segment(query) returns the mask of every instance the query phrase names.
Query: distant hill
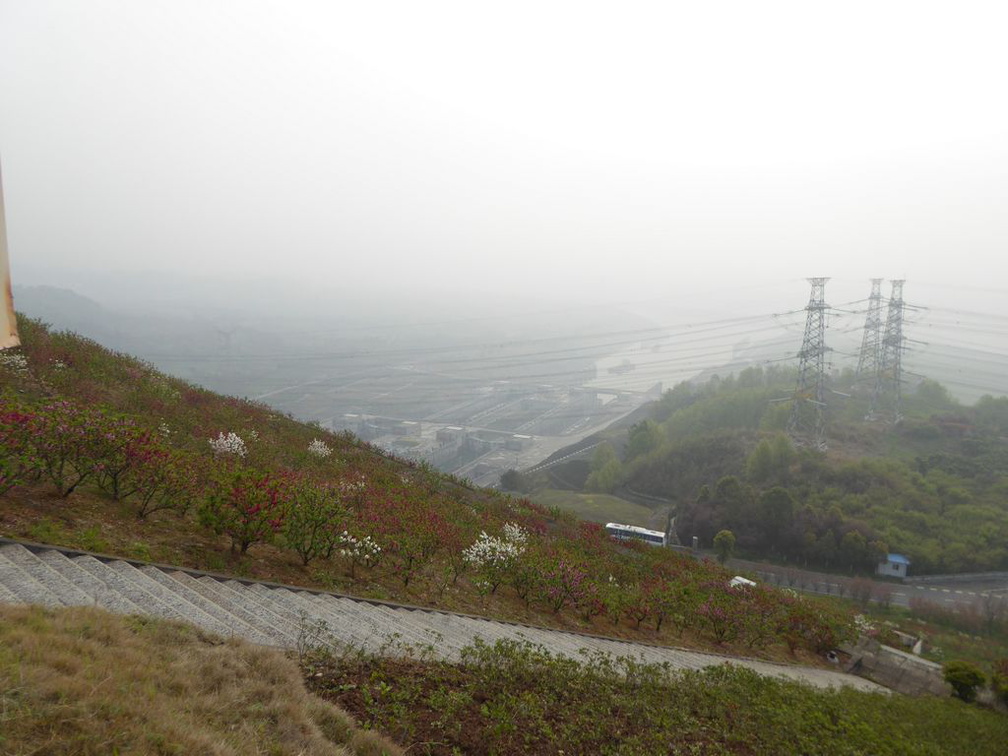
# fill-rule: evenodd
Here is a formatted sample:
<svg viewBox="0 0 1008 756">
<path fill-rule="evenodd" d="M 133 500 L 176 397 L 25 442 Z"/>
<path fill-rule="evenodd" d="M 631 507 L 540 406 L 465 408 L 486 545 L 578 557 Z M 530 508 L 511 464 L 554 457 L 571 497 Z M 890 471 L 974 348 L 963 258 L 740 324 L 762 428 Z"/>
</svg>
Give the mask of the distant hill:
<svg viewBox="0 0 1008 756">
<path fill-rule="evenodd" d="M 910 557 L 915 574 L 1007 569 L 1008 557 L 1008 397 L 983 397 L 973 406 L 963 406 L 939 383 L 923 379 L 907 386 L 903 400 L 903 420 L 892 425 L 893 396 L 880 397 L 878 419 L 868 423 L 869 393 L 850 373 L 834 376 L 828 398 L 825 453 L 808 445 L 795 447 L 785 433 L 795 375 L 787 369 L 750 368 L 703 384 L 680 384 L 650 406 L 650 417 L 608 437 L 619 459 L 598 457 L 584 485 L 589 490 L 613 491 L 626 490 L 677 501 L 677 532 L 687 543 L 696 535 L 708 547 L 720 529 L 733 530 L 739 550 L 753 556 L 792 560 L 836 570 L 870 571 L 880 556 L 892 550 Z"/>
<path fill-rule="evenodd" d="M 71 329 L 89 337 L 99 339 L 106 339 L 114 334 L 114 316 L 95 301 L 69 289 L 47 286 L 25 286 L 13 285 L 13 295 L 18 311 L 49 324 L 58 329 Z"/>
</svg>

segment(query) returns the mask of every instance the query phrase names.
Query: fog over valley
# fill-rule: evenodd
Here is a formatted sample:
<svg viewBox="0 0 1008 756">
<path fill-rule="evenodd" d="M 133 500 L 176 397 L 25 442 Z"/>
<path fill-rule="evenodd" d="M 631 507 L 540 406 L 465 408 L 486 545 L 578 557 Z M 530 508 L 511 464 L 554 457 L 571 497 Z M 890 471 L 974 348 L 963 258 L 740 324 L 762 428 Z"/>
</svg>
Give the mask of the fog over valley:
<svg viewBox="0 0 1008 756">
<path fill-rule="evenodd" d="M 165 371 L 220 392 L 261 401 L 295 417 L 335 430 L 348 430 L 391 451 L 494 486 L 507 468 L 526 469 L 621 419 L 681 381 L 703 381 L 757 366 L 796 367 L 805 327 L 808 284 L 800 279 L 760 292 L 741 290 L 733 303 L 734 291 L 706 292 L 692 299 L 629 302 L 607 306 L 568 306 L 517 296 L 494 302 L 466 297 L 385 296 L 333 298 L 270 281 L 230 290 L 225 281 L 175 279 L 176 286 L 144 289 L 155 276 L 113 275 L 118 294 L 95 285 L 93 299 L 73 290 L 39 284 L 14 286 L 17 308 L 58 328 L 73 330 L 112 348 L 144 358 Z M 920 306 L 913 281 L 905 284 L 904 390 L 910 391 L 923 377 L 941 381 L 961 401 L 1008 393 L 1008 357 L 1002 348 L 1005 320 L 989 312 Z M 831 375 L 858 367 L 870 282 L 828 282 L 827 370 Z M 921 295 L 958 293 L 942 287 L 922 287 Z M 787 299 L 769 298 L 777 291 L 791 290 Z M 973 293 L 973 302 L 981 308 L 982 291 Z"/>
<path fill-rule="evenodd" d="M 0 2 L 0 144 L 16 305 L 21 311 L 145 359 L 172 374 L 225 393 L 254 399 L 328 428 L 346 430 L 486 484 L 507 467 L 526 468 L 604 427 L 677 384 L 764 365 L 796 368 L 805 330 L 810 276 L 827 276 L 826 372 L 857 368 L 872 278 L 904 280 L 903 379 L 908 392 L 924 377 L 939 380 L 962 402 L 1008 392 L 1003 254 L 1008 242 L 1008 103 L 992 95 L 1008 62 L 997 31 L 1004 14 L 991 4 L 953 15 L 924 3 L 851 4 L 842 15 L 792 2 L 714 7 L 640 3 L 624 10 L 564 2 L 485 8 L 462 3 L 175 2 L 82 4 Z"/>
</svg>

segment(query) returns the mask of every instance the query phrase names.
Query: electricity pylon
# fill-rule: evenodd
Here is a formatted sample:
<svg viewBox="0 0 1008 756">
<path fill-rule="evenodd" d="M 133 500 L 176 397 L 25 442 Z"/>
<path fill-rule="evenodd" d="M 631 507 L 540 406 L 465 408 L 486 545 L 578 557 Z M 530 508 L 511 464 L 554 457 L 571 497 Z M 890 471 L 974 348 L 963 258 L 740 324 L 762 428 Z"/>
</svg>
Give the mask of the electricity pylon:
<svg viewBox="0 0 1008 756">
<path fill-rule="evenodd" d="M 887 311 L 886 325 L 881 346 L 881 356 L 877 371 L 868 417 L 872 419 L 878 416 L 880 401 L 883 397 L 891 398 L 892 422 L 897 425 L 902 419 L 902 362 L 903 340 L 902 327 L 904 306 L 902 294 L 904 280 L 891 280 L 891 293 Z"/>
<path fill-rule="evenodd" d="M 863 337 L 856 374 L 856 381 L 870 376 L 874 382 L 877 374 L 881 356 L 881 284 L 883 279 L 874 277 L 871 281 L 872 286 L 864 328 Z"/>
<path fill-rule="evenodd" d="M 825 318 L 827 306 L 824 300 L 824 289 L 827 278 L 810 278 L 811 290 L 809 302 L 806 308 L 807 315 L 803 342 L 799 353 L 799 369 L 787 430 L 796 444 L 811 443 L 821 449 L 825 449 L 825 410 L 824 391 L 825 369 L 825 334 L 826 322 Z"/>
</svg>

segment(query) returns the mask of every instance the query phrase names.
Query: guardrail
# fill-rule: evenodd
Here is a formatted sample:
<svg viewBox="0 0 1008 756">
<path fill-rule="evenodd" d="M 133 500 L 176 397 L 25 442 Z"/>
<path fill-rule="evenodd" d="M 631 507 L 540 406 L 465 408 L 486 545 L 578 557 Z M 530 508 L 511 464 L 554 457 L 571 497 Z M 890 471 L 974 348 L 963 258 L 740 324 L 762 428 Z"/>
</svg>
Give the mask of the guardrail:
<svg viewBox="0 0 1008 756">
<path fill-rule="evenodd" d="M 971 582 L 996 581 L 1008 581 L 1008 572 L 983 572 L 981 573 L 966 573 L 935 575 L 912 576 L 905 578 L 903 582 L 907 584 L 926 583 L 948 583 Z"/>
</svg>

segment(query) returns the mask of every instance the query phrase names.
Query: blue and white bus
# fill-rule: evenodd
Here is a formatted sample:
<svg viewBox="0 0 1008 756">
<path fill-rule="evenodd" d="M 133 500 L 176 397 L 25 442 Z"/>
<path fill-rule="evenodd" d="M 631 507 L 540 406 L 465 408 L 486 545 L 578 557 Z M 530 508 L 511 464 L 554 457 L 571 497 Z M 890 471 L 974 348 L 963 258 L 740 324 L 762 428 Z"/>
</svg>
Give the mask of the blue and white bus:
<svg viewBox="0 0 1008 756">
<path fill-rule="evenodd" d="M 667 546 L 667 537 L 664 532 L 646 529 L 638 526 L 628 525 L 616 523 L 606 523 L 605 528 L 606 532 L 611 536 L 619 540 L 641 540 L 651 545 L 660 546 Z"/>
</svg>

